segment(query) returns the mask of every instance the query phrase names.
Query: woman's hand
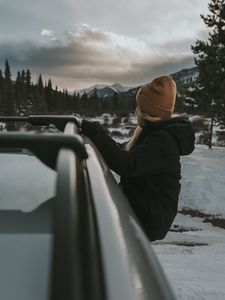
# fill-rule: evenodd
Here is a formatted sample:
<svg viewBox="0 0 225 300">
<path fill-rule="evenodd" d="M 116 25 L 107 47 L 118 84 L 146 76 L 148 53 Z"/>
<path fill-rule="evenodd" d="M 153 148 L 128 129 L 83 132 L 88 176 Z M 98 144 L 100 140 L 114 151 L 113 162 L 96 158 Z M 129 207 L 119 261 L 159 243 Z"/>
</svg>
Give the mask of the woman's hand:
<svg viewBox="0 0 225 300">
<path fill-rule="evenodd" d="M 102 129 L 102 126 L 100 124 L 87 121 L 86 119 L 82 119 L 81 122 L 81 127 L 80 125 L 81 131 L 81 133 L 89 137 L 93 137 L 98 131 Z"/>
</svg>

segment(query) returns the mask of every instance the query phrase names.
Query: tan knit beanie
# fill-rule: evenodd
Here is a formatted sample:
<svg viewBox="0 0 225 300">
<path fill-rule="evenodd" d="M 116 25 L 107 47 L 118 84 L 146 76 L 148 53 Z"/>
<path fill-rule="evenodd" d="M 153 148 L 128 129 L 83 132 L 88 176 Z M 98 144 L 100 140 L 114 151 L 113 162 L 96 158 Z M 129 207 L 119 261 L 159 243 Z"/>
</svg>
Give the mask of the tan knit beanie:
<svg viewBox="0 0 225 300">
<path fill-rule="evenodd" d="M 169 76 L 161 76 L 154 79 L 150 82 L 140 88 L 136 96 L 137 107 L 141 115 L 145 115 L 150 117 L 162 119 L 166 118 L 170 118 L 172 116 L 176 99 L 176 84 L 174 80 Z"/>
</svg>

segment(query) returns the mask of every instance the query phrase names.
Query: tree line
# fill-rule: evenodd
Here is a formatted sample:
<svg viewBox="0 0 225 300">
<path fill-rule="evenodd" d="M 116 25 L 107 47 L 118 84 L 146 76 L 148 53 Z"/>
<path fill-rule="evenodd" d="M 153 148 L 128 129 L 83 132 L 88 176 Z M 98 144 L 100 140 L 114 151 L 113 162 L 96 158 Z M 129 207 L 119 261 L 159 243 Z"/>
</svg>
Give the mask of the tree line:
<svg viewBox="0 0 225 300">
<path fill-rule="evenodd" d="M 131 112 L 135 106 L 135 96 L 121 96 L 116 93 L 112 97 L 102 98 L 98 97 L 96 88 L 90 97 L 84 92 L 81 96 L 77 91 L 71 94 L 66 90 L 68 89 L 59 90 L 57 86 L 53 89 L 51 80 L 49 77 L 48 81 L 43 83 L 42 75 L 40 74 L 36 85 L 32 81 L 30 69 L 18 71 L 15 81 L 13 81 L 9 63 L 6 59 L 5 64 L 4 73 L 0 68 L 0 115 L 18 115 L 39 114 L 69 114 L 74 113 L 89 114 L 93 114 L 107 112 L 119 112 L 124 111 Z"/>
<path fill-rule="evenodd" d="M 57 87 L 53 90 L 51 79 L 44 83 L 43 82 L 41 73 L 39 76 L 38 81 L 35 85 L 32 81 L 31 77 L 31 73 L 29 69 L 25 70 L 18 71 L 15 82 L 12 80 L 12 76 L 8 60 L 6 59 L 4 73 L 0 68 L 0 115 L 21 115 L 39 113 L 43 113 L 55 111 L 57 112 L 63 110 L 68 103 L 72 102 L 73 98 L 72 96 L 68 94 L 67 90 L 60 91 Z"/>
</svg>

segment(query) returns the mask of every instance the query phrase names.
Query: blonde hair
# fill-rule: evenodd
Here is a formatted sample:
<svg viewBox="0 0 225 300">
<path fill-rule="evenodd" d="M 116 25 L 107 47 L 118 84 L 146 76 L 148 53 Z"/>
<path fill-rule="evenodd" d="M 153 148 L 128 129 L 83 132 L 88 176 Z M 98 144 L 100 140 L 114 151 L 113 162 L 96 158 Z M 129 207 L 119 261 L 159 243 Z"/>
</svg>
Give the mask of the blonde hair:
<svg viewBox="0 0 225 300">
<path fill-rule="evenodd" d="M 135 112 L 136 119 L 137 117 L 137 122 L 138 124 L 134 132 L 132 137 L 128 143 L 126 144 L 125 149 L 127 151 L 128 151 L 133 147 L 140 135 L 142 131 L 146 121 L 156 122 L 162 120 L 162 118 L 158 117 L 152 117 L 147 114 L 144 113 L 139 110 L 138 105 Z"/>
</svg>

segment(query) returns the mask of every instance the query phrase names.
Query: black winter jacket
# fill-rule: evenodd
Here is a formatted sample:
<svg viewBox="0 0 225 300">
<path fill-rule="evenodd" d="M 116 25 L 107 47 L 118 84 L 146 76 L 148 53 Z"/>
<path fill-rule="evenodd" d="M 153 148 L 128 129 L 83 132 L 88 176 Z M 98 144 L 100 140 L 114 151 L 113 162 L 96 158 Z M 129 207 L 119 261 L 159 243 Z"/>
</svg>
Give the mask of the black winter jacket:
<svg viewBox="0 0 225 300">
<path fill-rule="evenodd" d="M 164 238 L 170 227 L 177 213 L 178 200 L 180 189 L 181 170 L 180 161 L 180 155 L 189 155 L 194 149 L 194 132 L 186 114 L 185 114 L 162 121 L 156 122 L 147 122 L 143 130 L 136 143 L 130 151 L 125 151 L 106 133 L 100 125 L 96 125 L 83 119 L 82 128 L 83 133 L 91 138 L 103 156 L 105 160 L 111 169 L 121 176 L 121 183 L 123 190 L 146 233 L 151 241 Z"/>
</svg>

